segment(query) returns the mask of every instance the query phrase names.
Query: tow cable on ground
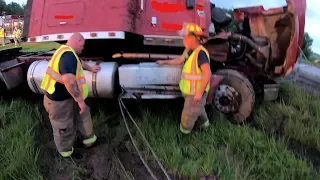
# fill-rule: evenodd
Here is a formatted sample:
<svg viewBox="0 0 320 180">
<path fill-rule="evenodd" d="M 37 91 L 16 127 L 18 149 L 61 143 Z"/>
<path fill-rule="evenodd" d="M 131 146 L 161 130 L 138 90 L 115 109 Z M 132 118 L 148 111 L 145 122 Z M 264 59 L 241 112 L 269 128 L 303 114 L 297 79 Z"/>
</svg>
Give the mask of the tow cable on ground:
<svg viewBox="0 0 320 180">
<path fill-rule="evenodd" d="M 120 95 L 118 99 L 120 109 L 122 117 L 131 140 L 142 162 L 146 168 L 147 170 L 154 180 L 158 180 L 143 157 L 141 152 L 138 148 L 131 133 L 125 116 L 124 111 L 125 111 L 140 134 L 142 138 L 142 139 L 149 149 L 163 172 L 168 180 L 172 180 L 171 179 L 167 172 L 156 155 L 156 154 L 151 147 L 151 146 L 147 140 L 139 127 L 127 109 L 122 100 L 123 96 L 125 93 L 125 92 L 122 88 L 122 92 Z"/>
</svg>

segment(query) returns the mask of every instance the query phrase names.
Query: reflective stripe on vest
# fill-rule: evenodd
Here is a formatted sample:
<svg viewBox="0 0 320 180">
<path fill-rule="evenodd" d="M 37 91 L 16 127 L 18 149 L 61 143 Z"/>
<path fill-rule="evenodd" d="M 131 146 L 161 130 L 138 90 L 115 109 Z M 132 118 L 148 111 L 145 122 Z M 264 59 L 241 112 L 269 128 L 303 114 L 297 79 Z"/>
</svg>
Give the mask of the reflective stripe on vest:
<svg viewBox="0 0 320 180">
<path fill-rule="evenodd" d="M 41 88 L 48 92 L 49 94 L 53 94 L 55 90 L 55 83 L 58 82 L 62 84 L 64 84 L 62 80 L 61 74 L 59 72 L 59 62 L 61 57 L 64 52 L 73 52 L 77 59 L 77 63 L 76 80 L 79 88 L 84 99 L 88 96 L 88 88 L 84 75 L 83 69 L 81 65 L 81 63 L 74 51 L 70 47 L 63 45 L 62 45 L 54 54 L 49 62 L 47 70 L 45 76 L 42 81 L 41 86 Z"/>
<path fill-rule="evenodd" d="M 2 28 L 0 28 L 0 37 L 4 37 L 4 29 Z"/>
<path fill-rule="evenodd" d="M 56 74 L 60 76 L 60 74 L 56 72 L 52 69 L 52 65 L 54 65 L 57 59 L 58 54 L 60 56 L 65 52 L 69 50 L 69 48 L 67 47 L 61 46 L 54 54 L 50 61 L 49 60 L 47 71 L 45 75 L 43 80 L 42 81 L 41 88 L 48 92 L 49 94 L 53 94 L 54 90 L 55 92 L 55 86 L 54 88 L 55 82 L 53 82 L 53 86 L 51 88 L 53 89 L 52 93 L 49 89 L 50 85 L 51 85 L 52 81 L 56 81 L 54 77 L 52 77 L 52 74 L 48 73 L 48 69 L 50 69 Z M 59 82 L 62 83 L 62 81 Z"/>
<path fill-rule="evenodd" d="M 183 94 L 190 95 L 194 95 L 199 87 L 200 89 L 202 79 L 203 77 L 201 69 L 198 66 L 198 55 L 201 50 L 205 52 L 208 57 L 210 63 L 209 54 L 207 51 L 204 47 L 200 45 L 199 47 L 195 49 L 184 64 L 179 85 L 181 90 Z M 209 83 L 204 91 L 208 92 L 210 87 Z"/>
<path fill-rule="evenodd" d="M 50 67 L 49 66 L 46 72 L 46 74 L 50 76 L 51 78 L 60 83 L 63 84 L 62 79 L 62 77 Z M 84 77 L 80 77 L 82 78 L 77 79 L 77 83 L 80 85 L 86 83 L 86 81 Z"/>
</svg>

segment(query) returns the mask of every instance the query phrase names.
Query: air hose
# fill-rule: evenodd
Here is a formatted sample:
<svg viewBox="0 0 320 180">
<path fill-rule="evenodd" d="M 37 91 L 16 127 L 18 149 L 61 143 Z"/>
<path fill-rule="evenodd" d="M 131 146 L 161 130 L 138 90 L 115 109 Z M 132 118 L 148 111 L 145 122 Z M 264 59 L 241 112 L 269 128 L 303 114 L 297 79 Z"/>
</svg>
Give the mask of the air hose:
<svg viewBox="0 0 320 180">
<path fill-rule="evenodd" d="M 171 179 L 167 172 L 161 163 L 156 154 L 147 140 L 139 127 L 133 118 L 124 104 L 122 100 L 123 96 L 125 93 L 123 89 L 122 88 L 122 92 L 118 99 L 118 101 L 122 117 L 131 140 L 142 162 L 146 168 L 147 170 L 154 180 L 158 180 L 143 157 L 141 152 L 138 148 L 136 143 L 131 133 L 125 116 L 124 111 L 125 111 L 140 134 L 142 138 L 142 139 L 149 149 L 163 172 L 168 180 L 172 180 Z"/>
</svg>

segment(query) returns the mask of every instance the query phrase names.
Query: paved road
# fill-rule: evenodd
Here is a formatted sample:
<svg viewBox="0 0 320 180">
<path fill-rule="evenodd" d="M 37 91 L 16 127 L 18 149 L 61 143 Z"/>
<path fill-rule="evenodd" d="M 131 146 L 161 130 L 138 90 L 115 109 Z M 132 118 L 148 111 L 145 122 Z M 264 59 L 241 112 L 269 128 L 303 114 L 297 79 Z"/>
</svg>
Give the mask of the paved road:
<svg viewBox="0 0 320 180">
<path fill-rule="evenodd" d="M 294 68 L 295 71 L 298 72 L 300 70 L 309 72 L 313 74 L 319 74 L 320 76 L 320 68 L 315 67 L 310 65 L 304 64 L 300 63 L 302 64 L 297 64 Z"/>
<path fill-rule="evenodd" d="M 316 67 L 310 65 L 304 64 L 300 63 L 302 64 L 296 64 L 296 66 L 294 68 L 294 72 L 295 72 L 300 75 L 305 75 L 305 76 L 309 75 L 313 77 L 318 77 L 320 80 L 320 69 Z"/>
</svg>

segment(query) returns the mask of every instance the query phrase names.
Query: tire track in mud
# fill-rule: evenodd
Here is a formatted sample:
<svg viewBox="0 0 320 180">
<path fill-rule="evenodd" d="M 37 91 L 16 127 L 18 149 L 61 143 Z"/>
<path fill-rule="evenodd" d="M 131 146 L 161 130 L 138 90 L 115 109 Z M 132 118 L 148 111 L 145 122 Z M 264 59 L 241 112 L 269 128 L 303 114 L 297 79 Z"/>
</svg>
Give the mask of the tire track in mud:
<svg viewBox="0 0 320 180">
<path fill-rule="evenodd" d="M 267 136 L 276 140 L 279 141 L 282 139 L 285 139 L 287 143 L 287 147 L 289 151 L 293 152 L 295 156 L 299 159 L 305 160 L 313 165 L 314 168 L 319 171 L 320 167 L 320 151 L 310 145 L 302 143 L 298 140 L 288 136 L 285 132 L 286 127 L 285 127 L 288 117 L 283 116 L 283 117 L 277 119 L 281 122 L 279 124 L 274 131 L 275 132 L 271 132 L 261 126 L 260 126 L 256 123 L 252 114 L 250 118 L 245 124 L 254 129 L 259 131 L 263 133 Z"/>
</svg>

